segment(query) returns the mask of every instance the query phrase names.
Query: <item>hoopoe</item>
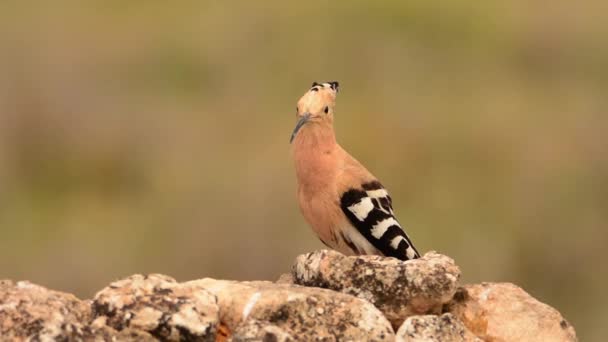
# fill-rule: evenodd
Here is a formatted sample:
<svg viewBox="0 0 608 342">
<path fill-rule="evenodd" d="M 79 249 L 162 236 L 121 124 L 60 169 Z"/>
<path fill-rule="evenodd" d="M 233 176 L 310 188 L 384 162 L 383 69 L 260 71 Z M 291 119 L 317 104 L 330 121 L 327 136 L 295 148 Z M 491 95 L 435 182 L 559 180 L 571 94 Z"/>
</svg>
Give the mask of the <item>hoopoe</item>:
<svg viewBox="0 0 608 342">
<path fill-rule="evenodd" d="M 339 82 L 327 82 L 321 84 L 314 82 L 311 87 L 298 101 L 296 111 L 297 122 L 291 137 L 292 148 L 298 185 L 297 196 L 301 212 L 314 231 L 325 245 L 347 255 L 371 254 L 389 256 L 404 260 L 418 258 L 420 255 L 394 216 L 391 198 L 380 182 L 359 162 L 344 150 L 336 141 L 333 125 L 335 101 L 339 86 Z"/>
</svg>

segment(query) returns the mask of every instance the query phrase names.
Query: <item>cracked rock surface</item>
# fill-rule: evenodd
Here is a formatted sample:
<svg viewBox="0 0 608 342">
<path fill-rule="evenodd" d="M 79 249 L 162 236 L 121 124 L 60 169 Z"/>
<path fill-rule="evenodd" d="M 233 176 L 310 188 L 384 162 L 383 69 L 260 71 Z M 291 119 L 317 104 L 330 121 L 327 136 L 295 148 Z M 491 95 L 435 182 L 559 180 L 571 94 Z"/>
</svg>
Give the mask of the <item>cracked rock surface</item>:
<svg viewBox="0 0 608 342">
<path fill-rule="evenodd" d="M 409 317 L 398 330 L 396 334 L 396 342 L 414 342 L 433 341 L 456 342 L 460 341 L 473 342 L 480 342 L 484 341 L 478 338 L 464 326 L 465 325 L 461 322 L 450 313 L 447 313 L 440 316 L 435 315 L 413 316 Z"/>
<path fill-rule="evenodd" d="M 41 286 L 25 281 L 14 283 L 8 280 L 0 280 L 0 340 L 5 341 L 140 341 L 156 341 L 153 337 L 145 332 L 131 329 L 126 329 L 119 331 L 107 326 L 103 321 L 96 322 L 89 324 L 92 317 L 89 303 L 69 294 L 47 289 Z"/>
<path fill-rule="evenodd" d="M 388 258 L 377 256 L 346 256 L 337 252 L 328 250 L 322 250 L 298 256 L 292 268 L 293 280 L 295 284 L 324 288 L 352 295 L 370 302 L 380 309 L 397 329 L 408 316 L 441 312 L 442 305 L 450 301 L 457 288 L 457 283 L 460 276 L 460 271 L 451 258 L 434 252 L 426 253 L 422 258 L 403 262 L 394 258 Z"/>
<path fill-rule="evenodd" d="M 518 286 L 508 283 L 482 283 L 480 284 L 466 285 L 459 289 L 453 300 L 446 308 L 457 317 L 476 335 L 485 340 L 494 341 L 577 341 L 574 329 L 557 310 L 535 299 Z"/>
<path fill-rule="evenodd" d="M 0 335 L 3 340 L 19 340 L 28 339 L 43 341 L 62 340 L 69 340 L 84 336 L 86 323 L 90 317 L 89 307 L 85 302 L 70 294 L 50 290 L 23 280 L 16 283 L 3 279 L 0 283 Z"/>
<path fill-rule="evenodd" d="M 206 289 L 217 296 L 220 309 L 220 319 L 231 331 L 235 331 L 240 336 L 245 336 L 244 331 L 252 331 L 251 327 L 242 327 L 251 320 L 268 323 L 268 327 L 274 331 L 282 331 L 287 334 L 277 333 L 277 338 L 289 340 L 289 335 L 300 340 L 306 336 L 307 340 L 332 341 L 359 341 L 363 340 L 386 341 L 394 341 L 394 332 L 388 320 L 370 303 L 352 296 L 323 289 L 297 286 L 260 281 L 248 282 L 225 281 L 206 278 L 191 282 Z"/>
<path fill-rule="evenodd" d="M 234 342 L 268 341 L 281 342 L 292 342 L 297 340 L 284 330 L 277 326 L 269 322 L 254 320 L 249 320 L 237 327 L 229 341 Z"/>
<path fill-rule="evenodd" d="M 144 331 L 162 340 L 171 341 L 187 340 L 192 341 L 214 341 L 219 320 L 219 310 L 216 297 L 204 289 L 191 282 L 182 284 L 178 283 L 172 278 L 157 274 L 153 274 L 148 276 L 136 275 L 113 283 L 96 294 L 92 305 L 94 316 L 98 319 L 104 319 L 107 325 L 119 331 L 128 328 Z"/>
<path fill-rule="evenodd" d="M 419 259 L 403 262 L 396 259 L 376 256 L 347 256 L 331 251 L 318 251 L 297 257 L 290 274 L 282 275 L 276 282 L 260 281 L 243 282 L 206 278 L 180 283 L 163 274 L 135 275 L 112 283 L 98 292 L 92 300 L 81 300 L 70 294 L 55 291 L 27 282 L 0 281 L 0 341 L 210 341 L 225 342 L 266 341 L 270 342 L 319 341 L 577 341 L 574 329 L 557 310 L 535 299 L 519 287 L 508 283 L 484 283 L 456 287 L 460 272 L 451 258 L 432 252 Z"/>
</svg>

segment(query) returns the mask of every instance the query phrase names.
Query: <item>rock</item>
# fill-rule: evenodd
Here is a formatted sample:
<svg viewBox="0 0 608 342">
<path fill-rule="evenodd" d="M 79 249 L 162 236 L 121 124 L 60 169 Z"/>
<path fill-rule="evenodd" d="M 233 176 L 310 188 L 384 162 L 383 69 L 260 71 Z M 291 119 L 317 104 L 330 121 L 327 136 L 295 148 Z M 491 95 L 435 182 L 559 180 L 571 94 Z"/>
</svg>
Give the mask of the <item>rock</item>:
<svg viewBox="0 0 608 342">
<path fill-rule="evenodd" d="M 2 340 L 55 341 L 153 341 L 158 341 L 146 332 L 130 329 L 119 331 L 107 326 L 105 320 L 95 320 L 90 325 L 91 315 L 91 310 L 89 301 L 83 301 L 70 294 L 49 290 L 43 287 L 24 281 L 15 283 L 0 280 L 0 334 Z"/>
<path fill-rule="evenodd" d="M 284 273 L 277 279 L 276 283 L 279 284 L 294 284 L 294 280 L 292 274 L 290 273 Z"/>
<path fill-rule="evenodd" d="M 229 341 L 236 342 L 268 341 L 281 342 L 292 342 L 296 340 L 289 334 L 279 327 L 271 323 L 254 320 L 249 320 L 237 328 Z"/>
<path fill-rule="evenodd" d="M 459 341 L 482 342 L 482 340 L 478 338 L 467 329 L 462 322 L 449 313 L 438 316 L 434 315 L 414 316 L 409 317 L 402 325 L 396 333 L 396 342 L 420 342 L 443 341 L 447 342 L 454 341 Z"/>
<path fill-rule="evenodd" d="M 448 302 L 454 295 L 461 272 L 452 259 L 434 252 L 426 253 L 422 258 L 403 262 L 397 259 L 377 256 L 346 256 L 335 251 L 323 250 L 298 256 L 292 268 L 293 281 L 297 284 L 325 288 L 356 296 L 370 302 L 380 309 L 397 329 L 408 316 L 433 313 L 440 313 L 443 304 Z"/>
<path fill-rule="evenodd" d="M 288 342 L 301 340 L 314 341 L 482 341 L 577 341 L 574 328 L 554 309 L 538 301 L 517 286 L 506 283 L 485 283 L 455 288 L 461 272 L 450 258 L 430 251 L 419 259 L 403 262 L 396 259 L 376 256 L 347 256 L 331 251 L 320 251 L 298 256 L 290 274 L 282 275 L 276 283 L 262 281 L 244 282 L 217 280 L 208 278 L 180 283 L 169 277 L 156 274 L 146 276 L 136 275 L 113 283 L 96 294 L 93 300 L 83 301 L 70 294 L 50 290 L 28 282 L 0 281 L 0 340 L 55 341 L 216 341 L 265 341 Z"/>
<path fill-rule="evenodd" d="M 477 336 L 483 336 L 486 334 L 488 322 L 485 311 L 477 301 L 471 300 L 465 286 L 457 289 L 452 301 L 444 306 L 444 311 L 448 311 L 454 313 L 465 325 L 470 330 Z"/>
<path fill-rule="evenodd" d="M 105 324 L 119 331 L 127 328 L 146 332 L 157 338 L 168 341 L 186 340 L 195 341 L 214 341 L 219 320 L 219 310 L 216 297 L 204 289 L 192 283 L 179 284 L 172 278 L 156 274 L 147 276 L 137 275 L 115 282 L 96 294 L 92 304 L 93 313 L 96 320 L 105 320 Z"/>
<path fill-rule="evenodd" d="M 106 325 L 107 317 L 102 316 L 92 322 L 85 330 L 82 341 L 94 341 L 98 342 L 107 341 L 126 341 L 149 342 L 157 342 L 158 340 L 148 333 L 144 331 L 135 329 L 128 328 L 118 331 Z"/>
<path fill-rule="evenodd" d="M 86 333 L 85 328 L 90 318 L 90 311 L 87 303 L 70 294 L 50 290 L 26 281 L 14 282 L 3 280 L 0 283 L 0 335 L 3 340 L 29 340 L 38 341 L 75 340 L 83 337 Z"/>
<path fill-rule="evenodd" d="M 220 319 L 234 335 L 235 339 L 245 336 L 265 334 L 269 332 L 275 334 L 279 340 L 290 337 L 329 341 L 394 340 L 394 331 L 385 317 L 370 303 L 352 296 L 328 290 L 267 282 L 241 282 L 217 280 L 207 278 L 186 283 L 205 288 L 217 297 L 220 309 Z M 249 323 L 251 319 L 262 323 Z"/>
<path fill-rule="evenodd" d="M 562 316 L 557 310 L 535 299 L 518 286 L 508 283 L 481 283 L 483 284 L 467 285 L 459 289 L 452 302 L 447 305 L 445 309 L 457 317 L 476 335 L 485 340 L 500 341 L 577 341 L 575 330 Z"/>
</svg>

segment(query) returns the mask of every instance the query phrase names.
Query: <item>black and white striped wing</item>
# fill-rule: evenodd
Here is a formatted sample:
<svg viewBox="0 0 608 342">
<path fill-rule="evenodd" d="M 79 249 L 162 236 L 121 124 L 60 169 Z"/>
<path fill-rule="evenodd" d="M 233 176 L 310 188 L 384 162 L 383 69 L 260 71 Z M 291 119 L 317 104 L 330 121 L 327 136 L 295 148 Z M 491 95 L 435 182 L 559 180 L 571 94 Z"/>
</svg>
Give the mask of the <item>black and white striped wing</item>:
<svg viewBox="0 0 608 342">
<path fill-rule="evenodd" d="M 343 211 L 353 225 L 372 245 L 386 256 L 390 256 L 403 260 L 415 259 L 421 257 L 413 245 L 410 239 L 398 223 L 393 214 L 392 201 L 388 193 L 378 181 L 367 183 L 362 185 L 362 189 L 350 189 L 341 196 L 341 207 Z"/>
</svg>

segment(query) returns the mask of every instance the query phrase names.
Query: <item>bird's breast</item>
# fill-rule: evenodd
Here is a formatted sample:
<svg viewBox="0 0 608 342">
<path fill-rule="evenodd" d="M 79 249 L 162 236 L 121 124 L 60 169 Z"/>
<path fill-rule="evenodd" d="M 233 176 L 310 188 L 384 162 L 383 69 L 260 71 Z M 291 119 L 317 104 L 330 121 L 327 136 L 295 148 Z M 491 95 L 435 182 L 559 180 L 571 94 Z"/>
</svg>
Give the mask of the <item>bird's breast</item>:
<svg viewBox="0 0 608 342">
<path fill-rule="evenodd" d="M 331 191 L 323 191 L 311 192 L 304 188 L 298 187 L 298 201 L 302 214 L 313 230 L 326 245 L 335 248 L 338 241 L 335 228 L 343 224 L 345 217 L 342 212 L 338 201 Z"/>
</svg>

